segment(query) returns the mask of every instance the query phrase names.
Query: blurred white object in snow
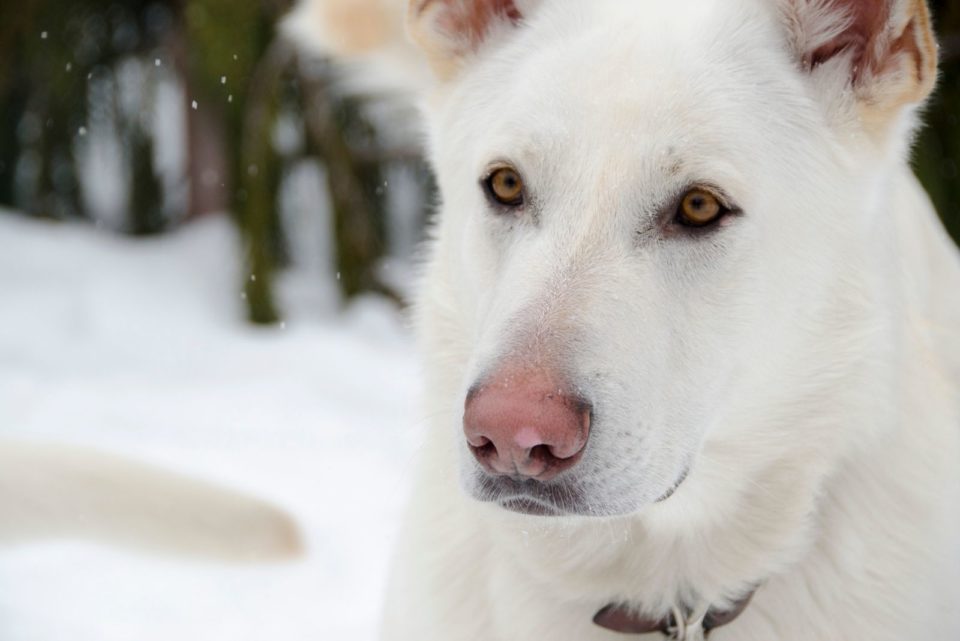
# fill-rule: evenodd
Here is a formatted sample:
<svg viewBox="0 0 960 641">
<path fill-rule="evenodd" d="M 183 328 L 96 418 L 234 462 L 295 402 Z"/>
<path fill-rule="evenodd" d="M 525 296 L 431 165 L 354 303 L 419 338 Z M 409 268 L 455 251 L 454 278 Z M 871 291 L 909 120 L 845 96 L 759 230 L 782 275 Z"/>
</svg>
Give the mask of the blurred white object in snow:
<svg viewBox="0 0 960 641">
<path fill-rule="evenodd" d="M 414 95 L 433 82 L 425 57 L 408 39 L 405 31 L 406 1 L 402 0 L 300 0 L 281 23 L 281 31 L 304 51 L 320 56 L 335 59 L 344 69 L 344 82 L 351 91 L 367 94 L 394 94 L 407 97 L 412 101 Z"/>
<path fill-rule="evenodd" d="M 290 517 L 273 506 L 240 493 L 156 468 L 83 448 L 0 440 L 0 545 L 73 538 L 127 546 L 162 553 L 226 561 L 265 561 L 293 557 L 301 551 L 300 533 Z"/>
<path fill-rule="evenodd" d="M 167 236 L 144 240 L 123 238 L 84 226 L 36 221 L 0 212 L 0 283 L 4 304 L 0 320 L 0 440 L 61 444 L 127 458 L 262 498 L 294 516 L 302 531 L 305 555 L 291 563 L 236 566 L 130 553 L 129 549 L 77 541 L 40 541 L 0 546 L 0 638 L 4 641 L 167 641 L 178 638 L 208 641 L 372 641 L 400 510 L 409 485 L 407 472 L 415 447 L 419 379 L 411 343 L 397 310 L 382 299 L 358 298 L 339 316 L 290 304 L 284 329 L 256 329 L 245 324 L 238 292 L 243 280 L 240 241 L 227 217 L 203 219 Z M 208 489 L 184 497 L 202 503 Z M 170 518 L 183 518 L 186 509 L 173 507 Z M 235 546 L 258 534 L 240 532 Z"/>
</svg>

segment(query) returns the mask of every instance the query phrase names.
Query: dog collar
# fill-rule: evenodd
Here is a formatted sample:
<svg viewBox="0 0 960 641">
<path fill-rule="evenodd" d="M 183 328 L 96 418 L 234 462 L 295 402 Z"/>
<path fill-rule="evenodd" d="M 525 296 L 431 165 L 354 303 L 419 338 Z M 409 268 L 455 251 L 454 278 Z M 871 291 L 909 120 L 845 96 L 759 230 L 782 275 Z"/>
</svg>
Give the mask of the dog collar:
<svg viewBox="0 0 960 641">
<path fill-rule="evenodd" d="M 704 641 L 712 630 L 730 623 L 742 613 L 753 597 L 755 589 L 727 609 L 721 610 L 707 606 L 696 610 L 689 610 L 685 613 L 675 606 L 672 612 L 664 618 L 656 620 L 642 616 L 625 604 L 611 604 L 600 610 L 594 618 L 594 623 L 608 630 L 628 634 L 642 634 L 660 632 L 672 641 Z"/>
</svg>

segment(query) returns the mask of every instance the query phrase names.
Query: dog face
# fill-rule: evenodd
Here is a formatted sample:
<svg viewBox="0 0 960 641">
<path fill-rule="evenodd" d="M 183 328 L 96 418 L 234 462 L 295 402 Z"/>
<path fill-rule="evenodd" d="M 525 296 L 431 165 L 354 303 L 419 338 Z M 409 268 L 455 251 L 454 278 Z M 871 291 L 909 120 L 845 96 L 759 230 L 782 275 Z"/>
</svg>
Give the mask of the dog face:
<svg viewBox="0 0 960 641">
<path fill-rule="evenodd" d="M 442 81 L 429 103 L 432 154 L 444 200 L 421 317 L 447 404 L 458 445 L 462 483 L 471 495 L 523 513 L 598 516 L 632 513 L 669 496 L 704 460 L 704 443 L 725 438 L 745 422 L 760 431 L 772 405 L 790 396 L 791 372 L 816 371 L 826 338 L 848 340 L 835 309 L 851 309 L 851 282 L 870 271 L 868 210 L 880 195 L 872 184 L 889 156 L 900 154 L 910 106 L 925 97 L 933 71 L 922 39 L 928 24 L 922 3 L 894 4 L 880 22 L 858 19 L 868 3 L 827 3 L 702 0 L 662 3 L 548 1 L 523 4 L 487 0 L 480 2 L 414 2 L 410 10 L 414 34 L 432 56 Z"/>
</svg>

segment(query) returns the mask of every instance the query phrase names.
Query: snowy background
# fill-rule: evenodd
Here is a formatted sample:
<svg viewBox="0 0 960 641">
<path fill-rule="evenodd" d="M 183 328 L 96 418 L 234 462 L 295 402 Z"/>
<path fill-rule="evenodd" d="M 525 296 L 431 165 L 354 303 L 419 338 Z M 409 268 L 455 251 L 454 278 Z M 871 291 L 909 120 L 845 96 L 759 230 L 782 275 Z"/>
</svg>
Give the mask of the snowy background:
<svg viewBox="0 0 960 641">
<path fill-rule="evenodd" d="M 45 222 L 0 214 L 0 437 L 90 446 L 233 487 L 267 499 L 294 515 L 308 547 L 302 559 L 274 565 L 231 566 L 144 555 L 78 541 L 44 542 L 0 550 L 0 638 L 4 641 L 372 640 L 392 542 L 408 484 L 406 471 L 417 444 L 418 375 L 406 323 L 395 305 L 374 297 L 358 297 L 341 311 L 321 305 L 289 305 L 284 324 L 265 329 L 244 324 L 237 232 L 225 217 L 210 217 L 159 238 L 133 239 L 103 233 L 88 225 Z M 294 270 L 279 285 L 295 292 L 298 275 Z"/>
</svg>

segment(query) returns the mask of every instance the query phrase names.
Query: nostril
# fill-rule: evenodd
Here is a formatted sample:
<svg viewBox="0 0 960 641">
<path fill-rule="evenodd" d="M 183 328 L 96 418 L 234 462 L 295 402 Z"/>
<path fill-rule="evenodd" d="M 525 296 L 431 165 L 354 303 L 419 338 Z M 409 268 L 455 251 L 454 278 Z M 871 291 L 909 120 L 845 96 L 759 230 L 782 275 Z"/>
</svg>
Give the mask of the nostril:
<svg viewBox="0 0 960 641">
<path fill-rule="evenodd" d="M 486 445 L 492 441 L 485 436 L 468 431 L 467 436 L 467 440 L 470 446 L 476 448 L 480 448 Z"/>
<path fill-rule="evenodd" d="M 532 460 L 548 464 L 559 459 L 553 452 L 551 447 L 542 443 L 531 449 L 529 453 L 529 458 Z"/>
<path fill-rule="evenodd" d="M 528 459 L 553 466 L 563 466 L 577 458 L 581 451 L 580 449 L 571 454 L 567 454 L 560 452 L 553 446 L 545 444 L 541 444 L 529 450 Z"/>
<path fill-rule="evenodd" d="M 480 437 L 476 438 L 477 444 L 471 441 L 470 444 L 470 448 L 478 459 L 484 461 L 495 458 L 498 454 L 497 448 L 492 441 L 484 437 Z"/>
</svg>

